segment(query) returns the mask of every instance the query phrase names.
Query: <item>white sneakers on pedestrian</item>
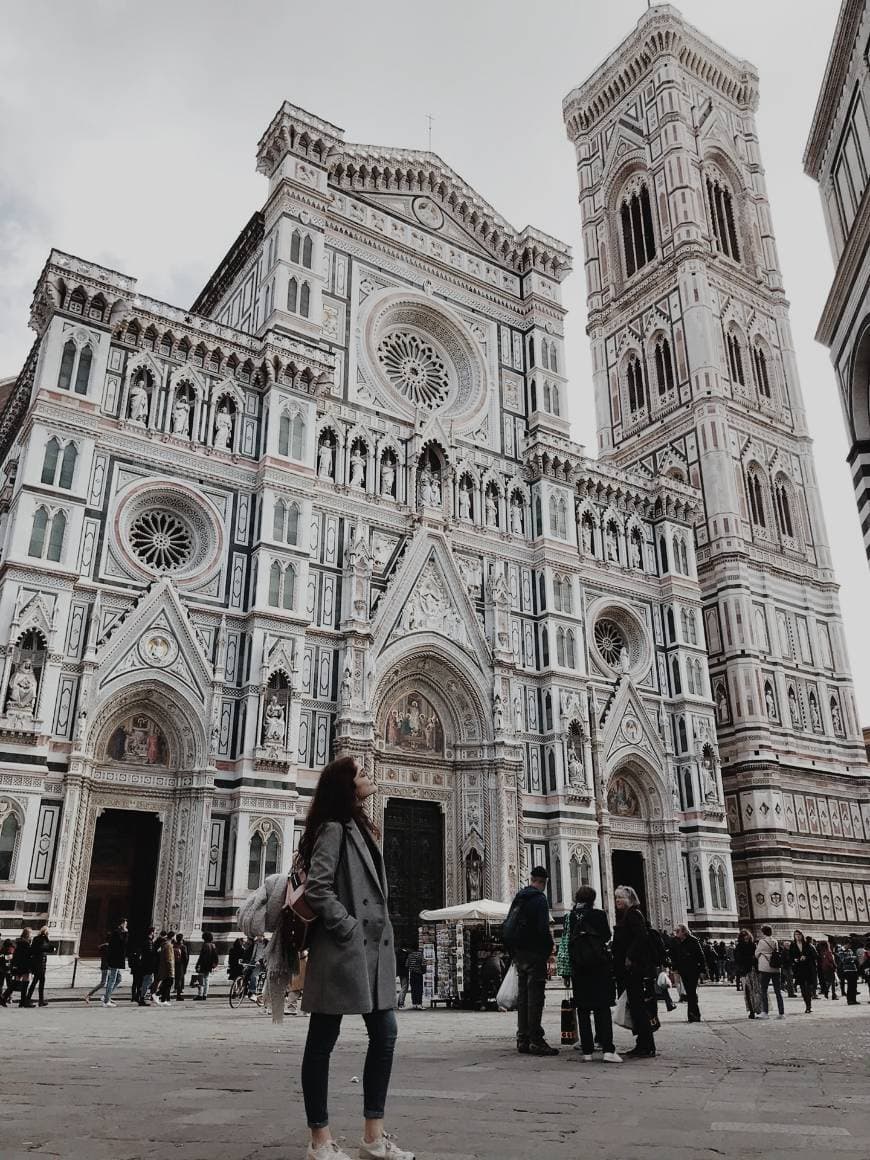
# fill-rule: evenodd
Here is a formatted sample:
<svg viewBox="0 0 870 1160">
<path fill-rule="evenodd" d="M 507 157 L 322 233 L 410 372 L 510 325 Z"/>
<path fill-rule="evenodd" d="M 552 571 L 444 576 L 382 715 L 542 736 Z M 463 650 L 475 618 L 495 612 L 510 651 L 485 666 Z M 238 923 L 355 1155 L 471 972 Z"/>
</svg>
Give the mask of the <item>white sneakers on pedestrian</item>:
<svg viewBox="0 0 870 1160">
<path fill-rule="evenodd" d="M 586 1062 L 593 1061 L 593 1055 L 589 1054 L 583 1054 L 582 1056 L 582 1060 Z"/>
<path fill-rule="evenodd" d="M 623 1061 L 621 1056 L 617 1052 L 613 1051 L 614 1052 L 605 1052 L 603 1055 L 603 1061 L 606 1063 L 622 1063 Z"/>
<path fill-rule="evenodd" d="M 320 1145 L 316 1149 L 310 1142 L 306 1154 L 306 1160 L 351 1160 L 347 1153 L 344 1152 L 334 1140 Z"/>
<path fill-rule="evenodd" d="M 402 1150 L 397 1146 L 394 1139 L 386 1133 L 375 1143 L 368 1143 L 361 1141 L 358 1155 L 360 1160 L 415 1160 L 414 1153 Z"/>
</svg>

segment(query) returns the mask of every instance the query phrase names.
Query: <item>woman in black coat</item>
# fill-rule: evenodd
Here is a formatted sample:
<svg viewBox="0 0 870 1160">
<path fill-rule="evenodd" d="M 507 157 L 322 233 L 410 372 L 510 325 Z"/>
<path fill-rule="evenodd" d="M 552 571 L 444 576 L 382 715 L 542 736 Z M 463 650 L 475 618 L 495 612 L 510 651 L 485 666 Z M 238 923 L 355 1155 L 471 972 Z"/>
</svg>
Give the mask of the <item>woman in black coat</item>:
<svg viewBox="0 0 870 1160">
<path fill-rule="evenodd" d="M 806 940 L 802 931 L 796 929 L 788 953 L 795 978 L 798 984 L 805 1003 L 805 1013 L 811 1012 L 812 1006 L 812 997 L 817 975 L 817 965 L 818 957 L 815 947 Z"/>
<path fill-rule="evenodd" d="M 579 887 L 575 897 L 575 905 L 568 917 L 568 945 L 571 958 L 573 993 L 578 1016 L 581 1049 L 584 1060 L 592 1060 L 595 1038 L 602 1049 L 604 1062 L 622 1062 L 614 1047 L 611 1011 L 615 989 L 612 958 L 607 945 L 611 938 L 611 930 L 605 911 L 593 907 L 597 892 L 590 886 Z M 595 1021 L 595 1037 L 592 1031 L 592 1017 Z"/>
<path fill-rule="evenodd" d="M 619 886 L 614 893 L 616 921 L 612 944 L 614 971 L 619 991 L 625 990 L 636 1042 L 635 1048 L 627 1054 L 633 1058 L 649 1058 L 657 1055 L 648 1003 L 655 1004 L 654 989 L 656 968 L 651 950 L 647 922 L 641 910 L 639 898 L 631 886 Z"/>
<path fill-rule="evenodd" d="M 242 975 L 244 971 L 246 948 L 245 940 L 241 938 L 237 938 L 231 947 L 228 954 L 228 976 L 230 980 L 234 980 Z"/>
</svg>

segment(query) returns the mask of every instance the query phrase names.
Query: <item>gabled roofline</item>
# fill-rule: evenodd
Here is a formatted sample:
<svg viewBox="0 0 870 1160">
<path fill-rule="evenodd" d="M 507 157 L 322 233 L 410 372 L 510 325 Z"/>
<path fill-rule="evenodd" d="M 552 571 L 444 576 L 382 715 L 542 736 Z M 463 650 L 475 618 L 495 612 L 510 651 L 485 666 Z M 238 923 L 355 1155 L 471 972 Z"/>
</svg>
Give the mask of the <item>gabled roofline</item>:
<svg viewBox="0 0 870 1160">
<path fill-rule="evenodd" d="M 851 63 L 852 52 L 865 9 L 865 0 L 842 0 L 827 63 L 803 156 L 804 172 L 813 179 L 818 180 L 834 120 L 839 106 Z"/>
</svg>

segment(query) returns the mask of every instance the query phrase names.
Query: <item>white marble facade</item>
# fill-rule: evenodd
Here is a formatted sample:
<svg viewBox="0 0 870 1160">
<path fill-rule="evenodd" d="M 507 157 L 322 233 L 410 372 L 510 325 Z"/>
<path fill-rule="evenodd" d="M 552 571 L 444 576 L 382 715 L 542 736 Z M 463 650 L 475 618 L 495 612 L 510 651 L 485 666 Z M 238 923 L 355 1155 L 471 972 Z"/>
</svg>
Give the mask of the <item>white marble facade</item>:
<svg viewBox="0 0 870 1160">
<path fill-rule="evenodd" d="M 612 853 L 641 858 L 652 918 L 664 927 L 687 918 L 702 932 L 733 931 L 737 915 L 693 527 L 702 512 L 700 492 L 671 473 L 593 461 L 570 439 L 560 284 L 572 266 L 569 248 L 531 227 L 519 234 L 434 154 L 353 146 L 337 128 L 285 103 L 266 130 L 257 154 L 269 193 L 189 311 L 147 298 L 132 278 L 53 250 L 38 280 L 31 317 L 37 340 L 0 416 L 5 481 L 2 490 L 0 794 L 0 887 L 5 929 L 25 918 L 46 921 L 67 950 L 78 945 L 89 902 L 95 833 L 113 810 L 159 819 L 153 919 L 197 937 L 204 924 L 228 938 L 238 902 L 267 871 L 288 866 L 317 772 L 333 753 L 352 752 L 370 763 L 379 783 L 378 814 L 394 798 L 437 803 L 445 821 L 445 900 L 462 901 L 470 891 L 507 899 L 533 861 L 549 865 L 557 913 L 582 881 L 612 893 Z"/>
</svg>

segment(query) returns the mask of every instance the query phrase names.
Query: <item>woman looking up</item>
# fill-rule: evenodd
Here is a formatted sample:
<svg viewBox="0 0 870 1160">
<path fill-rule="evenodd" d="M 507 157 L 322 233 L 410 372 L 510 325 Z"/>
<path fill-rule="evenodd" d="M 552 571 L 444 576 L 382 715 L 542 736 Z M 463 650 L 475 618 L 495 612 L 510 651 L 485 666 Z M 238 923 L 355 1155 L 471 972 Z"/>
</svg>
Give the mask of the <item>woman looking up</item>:
<svg viewBox="0 0 870 1160">
<path fill-rule="evenodd" d="M 376 790 L 370 776 L 349 756 L 327 764 L 319 778 L 299 847 L 299 857 L 307 875 L 305 898 L 319 920 L 313 926 L 302 1006 L 311 1015 L 302 1065 L 302 1086 L 308 1125 L 312 1134 L 306 1160 L 350 1160 L 331 1137 L 327 1102 L 330 1058 L 345 1014 L 362 1014 L 370 1038 L 363 1073 L 364 1130 L 359 1150 L 360 1160 L 415 1160 L 412 1153 L 400 1150 L 384 1133 L 384 1114 L 396 1037 L 396 965 L 393 932 L 387 908 L 387 882 L 377 831 L 365 814 L 363 804 Z"/>
</svg>

